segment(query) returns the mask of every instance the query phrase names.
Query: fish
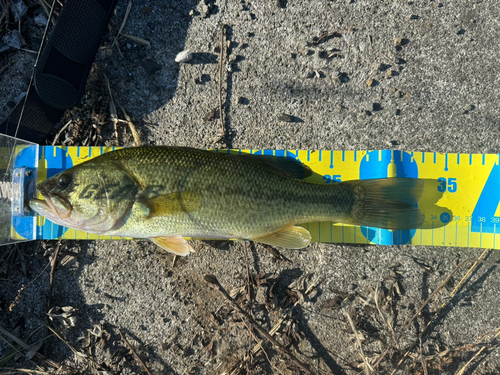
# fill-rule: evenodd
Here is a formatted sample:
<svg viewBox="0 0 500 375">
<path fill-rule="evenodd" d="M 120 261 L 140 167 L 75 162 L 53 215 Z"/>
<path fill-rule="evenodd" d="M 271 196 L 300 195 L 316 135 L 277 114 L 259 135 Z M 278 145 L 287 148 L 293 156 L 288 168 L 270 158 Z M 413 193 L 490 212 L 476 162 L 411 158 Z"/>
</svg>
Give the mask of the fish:
<svg viewBox="0 0 500 375">
<path fill-rule="evenodd" d="M 313 222 L 330 222 L 397 230 L 420 228 L 425 218 L 416 205 L 425 186 L 422 180 L 411 178 L 389 178 L 346 181 L 328 184 L 305 181 L 313 172 L 296 159 L 271 156 L 207 151 L 193 148 L 166 146 L 147 146 L 115 150 L 101 155 L 59 173 L 38 184 L 37 189 L 43 199 L 33 198 L 29 203 L 32 210 L 57 224 L 95 234 L 149 239 L 162 248 L 174 254 L 184 256 L 194 251 L 184 237 L 220 239 L 245 239 L 281 248 L 298 249 L 307 247 L 312 240 L 308 230 L 298 225 Z"/>
</svg>

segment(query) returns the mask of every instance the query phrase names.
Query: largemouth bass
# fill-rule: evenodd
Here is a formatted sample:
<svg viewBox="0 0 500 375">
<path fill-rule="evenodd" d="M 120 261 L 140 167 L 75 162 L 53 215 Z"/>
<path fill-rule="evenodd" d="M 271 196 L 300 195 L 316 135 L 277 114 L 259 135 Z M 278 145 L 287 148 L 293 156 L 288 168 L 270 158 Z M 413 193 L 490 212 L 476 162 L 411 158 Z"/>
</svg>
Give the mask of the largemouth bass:
<svg viewBox="0 0 500 375">
<path fill-rule="evenodd" d="M 32 199 L 29 204 L 33 210 L 57 224 L 97 234 L 150 239 L 164 249 L 178 255 L 186 255 L 193 250 L 184 237 L 227 239 L 231 238 L 246 239 L 279 247 L 297 249 L 306 247 L 312 241 L 309 232 L 296 224 L 325 221 L 398 230 L 418 228 L 425 218 L 415 205 L 423 192 L 423 181 L 409 178 L 395 178 L 347 181 L 328 185 L 306 182 L 300 178 L 312 174 L 309 169 L 295 160 L 270 156 L 218 153 L 189 148 L 153 146 L 123 149 L 103 154 L 51 177 L 37 186 L 44 200 Z"/>
</svg>

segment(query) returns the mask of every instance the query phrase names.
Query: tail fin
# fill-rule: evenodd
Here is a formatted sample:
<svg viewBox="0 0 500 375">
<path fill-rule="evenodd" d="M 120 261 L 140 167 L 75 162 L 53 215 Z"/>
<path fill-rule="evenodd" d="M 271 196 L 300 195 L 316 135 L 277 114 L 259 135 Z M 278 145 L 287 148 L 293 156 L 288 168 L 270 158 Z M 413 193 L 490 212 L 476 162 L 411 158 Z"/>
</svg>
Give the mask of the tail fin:
<svg viewBox="0 0 500 375">
<path fill-rule="evenodd" d="M 421 180 L 409 178 L 387 178 L 385 179 L 376 179 L 348 181 L 342 183 L 350 186 L 353 190 L 355 197 L 355 203 L 351 212 L 352 221 L 350 224 L 396 230 L 414 229 L 420 227 L 424 221 L 424 216 L 420 210 L 416 207 L 416 204 L 422 194 L 425 183 Z"/>
</svg>

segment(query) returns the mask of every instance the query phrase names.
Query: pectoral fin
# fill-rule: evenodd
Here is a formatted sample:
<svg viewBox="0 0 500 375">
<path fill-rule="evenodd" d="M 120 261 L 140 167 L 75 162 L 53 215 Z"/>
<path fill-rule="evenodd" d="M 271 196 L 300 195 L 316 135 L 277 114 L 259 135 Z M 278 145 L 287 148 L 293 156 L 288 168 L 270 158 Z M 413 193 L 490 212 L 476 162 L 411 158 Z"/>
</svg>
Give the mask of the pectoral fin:
<svg viewBox="0 0 500 375">
<path fill-rule="evenodd" d="M 155 244 L 167 251 L 176 255 L 185 256 L 194 251 L 185 239 L 181 236 L 171 236 L 167 237 L 160 237 L 150 238 Z"/>
<path fill-rule="evenodd" d="M 182 212 L 189 213 L 197 210 L 201 204 L 201 198 L 200 194 L 193 192 L 176 192 L 172 193 L 148 198 L 140 198 L 139 202 L 147 208 L 149 213 L 147 217 L 150 218 L 160 216 L 166 216 Z"/>
<path fill-rule="evenodd" d="M 288 226 L 270 234 L 260 237 L 251 239 L 255 241 L 273 246 L 291 249 L 300 249 L 308 246 L 311 241 L 311 235 L 305 228 L 296 226 Z"/>
</svg>

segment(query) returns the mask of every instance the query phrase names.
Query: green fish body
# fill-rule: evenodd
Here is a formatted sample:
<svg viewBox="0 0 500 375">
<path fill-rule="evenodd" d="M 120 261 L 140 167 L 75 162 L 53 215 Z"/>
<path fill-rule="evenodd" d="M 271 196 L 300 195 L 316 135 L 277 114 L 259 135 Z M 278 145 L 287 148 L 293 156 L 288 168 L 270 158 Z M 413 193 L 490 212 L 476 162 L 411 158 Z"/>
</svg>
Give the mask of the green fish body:
<svg viewBox="0 0 500 375">
<path fill-rule="evenodd" d="M 182 237 L 226 239 L 230 238 L 249 239 L 276 246 L 290 248 L 302 248 L 308 245 L 311 239 L 309 232 L 296 224 L 327 221 L 392 229 L 408 229 L 420 227 L 424 219 L 416 204 L 422 192 L 423 182 L 417 179 L 397 178 L 349 181 L 329 185 L 306 182 L 300 178 L 312 173 L 297 161 L 278 157 L 206 151 L 188 148 L 155 146 L 123 149 L 104 154 L 58 174 L 39 184 L 38 188 L 45 200 L 34 199 L 29 202 L 33 210 L 59 224 L 93 233 L 151 239 L 161 247 L 180 255 L 188 254 L 192 249 Z"/>
</svg>

